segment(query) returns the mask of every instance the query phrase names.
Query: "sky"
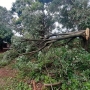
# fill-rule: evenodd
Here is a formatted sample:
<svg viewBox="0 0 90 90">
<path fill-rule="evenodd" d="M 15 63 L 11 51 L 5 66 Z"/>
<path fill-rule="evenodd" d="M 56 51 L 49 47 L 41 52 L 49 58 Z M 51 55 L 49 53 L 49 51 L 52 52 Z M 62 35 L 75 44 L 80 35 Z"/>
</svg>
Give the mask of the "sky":
<svg viewBox="0 0 90 90">
<path fill-rule="evenodd" d="M 6 7 L 8 11 L 9 9 L 10 11 L 11 6 L 12 8 L 12 3 L 16 1 L 17 0 L 0 0 L 0 6 Z"/>
</svg>

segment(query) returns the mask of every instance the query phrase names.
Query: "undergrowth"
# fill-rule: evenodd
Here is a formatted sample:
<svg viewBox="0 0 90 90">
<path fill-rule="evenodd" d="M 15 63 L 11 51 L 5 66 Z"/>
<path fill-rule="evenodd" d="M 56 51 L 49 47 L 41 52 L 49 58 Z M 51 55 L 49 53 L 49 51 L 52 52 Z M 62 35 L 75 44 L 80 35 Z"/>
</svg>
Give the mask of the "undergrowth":
<svg viewBox="0 0 90 90">
<path fill-rule="evenodd" d="M 2 65 L 1 61 L 6 61 L 6 63 L 14 59 L 16 60 L 15 66 L 14 67 L 20 70 L 18 77 L 21 78 L 29 77 L 31 81 L 32 80 L 35 80 L 37 82 L 43 82 L 45 84 L 52 84 L 60 82 L 61 84 L 53 87 L 53 86 L 48 89 L 44 89 L 47 90 L 65 90 L 90 90 L 90 69 L 89 71 L 90 65 L 90 53 L 89 53 L 75 43 L 75 48 L 73 45 L 71 49 L 71 46 L 72 44 L 68 46 L 68 45 L 61 47 L 55 47 L 55 46 L 47 50 L 47 49 L 42 50 L 35 54 L 36 55 L 30 56 L 24 55 L 17 57 L 19 52 L 11 51 L 7 51 L 3 58 L 0 62 L 0 65 Z M 26 52 L 31 51 L 31 49 L 27 47 L 23 48 L 28 51 L 23 51 Z M 22 49 L 20 52 L 21 53 Z M 16 46 L 18 46 L 17 44 Z M 28 49 L 25 49 L 26 48 Z"/>
<path fill-rule="evenodd" d="M 0 55 L 0 67 L 6 66 L 7 65 L 18 56 L 18 53 L 14 50 L 10 50 L 5 52 L 1 54 Z"/>
<path fill-rule="evenodd" d="M 90 88 L 90 83 L 89 85 L 90 79 L 90 70 L 89 72 L 90 64 L 90 54 L 83 49 L 82 48 L 78 49 L 77 48 L 69 49 L 69 47 L 67 46 L 60 48 L 52 48 L 46 52 L 46 53 L 42 51 L 41 53 L 41 51 L 36 55 L 38 56 L 33 57 L 29 58 L 31 57 L 27 58 L 26 56 L 21 56 L 17 58 L 17 62 L 15 66 L 19 69 L 20 69 L 21 73 L 22 78 L 23 77 L 27 76 L 31 78 L 29 79 L 33 79 L 38 82 L 39 81 L 43 82 L 48 84 L 53 83 L 61 82 L 63 84 L 58 87 L 53 87 L 56 88 L 57 88 L 57 90 L 60 88 L 62 90 L 79 90 L 81 87 L 81 90 L 89 90 Z"/>
<path fill-rule="evenodd" d="M 26 83 L 22 81 L 17 80 L 17 78 L 5 78 L 7 79 L 3 78 L 4 79 L 5 79 L 3 83 L 4 83 L 3 87 L 1 84 L 0 86 L 0 90 L 32 90 L 31 87 L 31 85 L 29 85 Z"/>
</svg>

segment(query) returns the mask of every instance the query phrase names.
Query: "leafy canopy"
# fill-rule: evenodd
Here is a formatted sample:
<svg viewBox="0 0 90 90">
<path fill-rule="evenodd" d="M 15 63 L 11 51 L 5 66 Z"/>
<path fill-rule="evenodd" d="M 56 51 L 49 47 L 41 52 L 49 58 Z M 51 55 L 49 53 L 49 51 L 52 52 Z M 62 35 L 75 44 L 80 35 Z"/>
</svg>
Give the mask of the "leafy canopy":
<svg viewBox="0 0 90 90">
<path fill-rule="evenodd" d="M 13 34 L 10 27 L 10 23 L 11 15 L 9 11 L 7 11 L 7 9 L 0 6 L 0 38 L 1 38 L 6 41 L 10 42 L 11 37 Z"/>
<path fill-rule="evenodd" d="M 63 25 L 63 27 L 66 27 L 68 29 L 73 29 L 73 30 L 77 29 L 81 30 L 79 29 L 86 29 L 87 27 L 90 28 L 90 15 L 89 17 L 90 13 L 90 9 L 89 0 L 53 0 L 53 1 L 50 6 L 50 8 L 51 12 L 55 14 L 56 16 L 57 21 Z M 57 12 L 59 13 L 56 13 Z"/>
<path fill-rule="evenodd" d="M 13 13 L 17 13 L 17 14 L 19 18 L 15 20 L 14 21 L 15 25 L 16 23 L 17 28 L 21 28 L 17 31 L 19 32 L 23 33 L 22 34 L 26 32 L 27 30 L 31 35 L 32 33 L 33 37 L 39 37 L 37 36 L 41 37 L 40 36 L 42 37 L 48 33 L 50 33 L 50 30 L 51 32 L 53 27 L 54 29 L 53 25 L 54 27 L 54 23 L 53 20 L 54 22 L 52 15 L 50 15 L 49 10 L 46 15 L 45 10 L 48 6 L 46 8 L 44 4 L 39 2 L 38 0 L 34 2 L 35 1 L 29 0 L 15 0 L 17 1 L 13 4 L 12 11 Z"/>
</svg>

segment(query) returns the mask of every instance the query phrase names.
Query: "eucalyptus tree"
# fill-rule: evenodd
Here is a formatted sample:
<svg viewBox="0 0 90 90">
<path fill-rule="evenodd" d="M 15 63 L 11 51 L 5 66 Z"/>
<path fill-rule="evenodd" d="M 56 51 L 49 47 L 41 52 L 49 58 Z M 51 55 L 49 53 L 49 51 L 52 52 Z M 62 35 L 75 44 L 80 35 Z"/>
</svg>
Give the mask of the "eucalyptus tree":
<svg viewBox="0 0 90 90">
<path fill-rule="evenodd" d="M 44 4 L 47 2 L 48 3 L 51 1 L 53 0 L 48 0 L 50 1 L 47 0 L 43 2 L 43 0 L 38 1 L 40 0 L 15 0 L 17 1 L 13 4 L 12 11 L 13 13 L 17 13 L 18 17 L 19 18 L 15 20 L 14 18 L 14 23 L 15 23 L 17 27 L 19 32 L 23 34 L 24 33 L 27 31 L 35 38 L 36 37 L 43 37 L 47 34 L 51 32 L 54 27 L 54 20 L 52 16 L 51 16 L 49 12 L 45 12 L 45 10 L 47 7 L 48 6 Z"/>
</svg>

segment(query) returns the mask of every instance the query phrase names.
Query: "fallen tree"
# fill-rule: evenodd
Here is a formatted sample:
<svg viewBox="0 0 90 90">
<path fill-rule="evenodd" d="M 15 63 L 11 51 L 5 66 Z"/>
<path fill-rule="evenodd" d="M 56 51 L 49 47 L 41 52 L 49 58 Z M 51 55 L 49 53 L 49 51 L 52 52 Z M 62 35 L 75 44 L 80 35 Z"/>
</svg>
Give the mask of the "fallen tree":
<svg viewBox="0 0 90 90">
<path fill-rule="evenodd" d="M 22 55 L 32 55 L 40 51 L 46 47 L 49 46 L 49 47 L 54 43 L 61 40 L 65 40 L 68 39 L 67 42 L 63 43 L 62 45 L 63 45 L 67 44 L 73 40 L 78 37 L 78 39 L 79 37 L 82 42 L 82 46 L 85 50 L 90 51 L 87 49 L 89 49 L 90 35 L 90 31 L 88 27 L 86 30 L 81 30 L 67 33 L 56 34 L 52 34 L 48 35 L 44 38 L 40 39 L 28 39 L 22 38 L 21 42 L 26 42 L 27 41 L 31 42 L 35 42 L 35 46 L 37 47 L 37 50 L 26 53 L 19 54 Z"/>
<path fill-rule="evenodd" d="M 29 61 L 25 61 L 27 56 L 25 58 L 25 56 L 22 58 L 22 57 L 18 60 L 22 59 L 21 61 L 18 65 L 18 66 L 21 70 L 22 67 L 24 73 L 31 72 L 35 71 L 34 72 L 35 74 L 33 74 L 33 77 L 36 73 L 39 73 L 38 75 L 42 75 L 42 77 L 44 73 L 45 77 L 46 75 L 48 80 L 48 77 L 51 77 L 55 79 L 53 80 L 56 80 L 56 77 L 60 77 L 59 76 L 62 78 L 63 76 L 63 80 L 65 80 L 66 83 L 67 81 L 68 83 L 68 71 L 71 70 L 70 73 L 73 73 L 77 72 L 73 70 L 76 68 L 77 68 L 78 70 L 79 66 L 78 65 L 78 69 L 77 67 L 77 64 L 80 62 L 81 65 L 81 62 L 85 63 L 87 62 L 83 60 L 86 58 L 80 58 L 85 54 L 81 54 L 78 56 L 79 52 L 78 54 L 77 52 L 73 50 L 75 49 L 70 50 L 65 48 L 65 52 L 64 49 L 60 48 L 61 49 L 57 48 L 54 48 L 50 50 L 50 52 L 48 52 L 44 53 L 43 50 L 45 48 L 53 46 L 55 44 L 60 43 L 61 45 L 72 44 L 71 41 L 74 41 L 74 39 L 77 41 L 76 37 L 80 38 L 78 40 L 80 40 L 83 42 L 83 49 L 84 47 L 87 51 L 88 50 L 89 40 L 90 39 L 89 36 L 89 29 L 87 29 L 85 30 L 77 31 L 68 33 L 56 34 L 51 34 L 46 36 L 45 38 L 41 39 L 28 39 L 22 38 L 21 42 L 30 42 L 32 44 L 34 41 L 34 45 L 33 46 L 37 47 L 36 49 L 29 51 L 31 52 L 25 53 L 21 53 L 20 55 L 34 55 L 40 51 L 42 51 L 42 53 L 41 54 L 36 54 L 37 55 L 38 55 L 38 59 L 36 56 L 34 60 L 33 58 L 28 59 L 31 63 L 27 62 Z M 58 85 L 61 89 L 61 87 L 64 82 L 64 81 L 63 82 L 61 78 L 61 80 L 53 81 L 55 82 L 51 81 L 54 79 L 51 79 L 51 80 L 44 83 L 44 87 L 52 88 L 53 87 L 58 87 Z M 24 66 L 19 66 L 20 63 L 23 65 L 23 63 L 25 64 L 24 62 L 30 63 L 28 64 L 26 64 L 23 69 L 23 67 Z M 34 89 L 35 87 L 36 89 L 35 79 L 32 83 Z M 82 50 L 77 49 L 78 51 L 82 52 Z M 72 66 L 68 66 L 68 65 L 69 64 L 72 65 L 74 65 Z M 61 62 L 64 61 L 66 62 L 64 63 Z M 76 65 L 75 68 L 72 67 Z M 69 67 L 68 69 L 67 71 L 67 67 Z M 33 73 L 29 73 L 29 75 L 31 74 Z M 53 53 L 50 53 L 51 51 Z M 41 72 L 43 73 L 41 74 L 40 72 Z M 65 55 L 63 54 L 66 53 Z M 38 68 L 37 66 L 38 63 Z M 77 55 L 78 57 L 76 57 Z M 43 61 L 43 65 L 42 63 Z M 48 58 L 45 58 L 46 57 Z M 69 63 L 67 64 L 66 63 L 67 63 Z M 34 68 L 35 67 L 37 68 Z M 56 74 L 57 72 L 57 75 Z M 36 76 L 35 77 L 36 79 Z"/>
</svg>

